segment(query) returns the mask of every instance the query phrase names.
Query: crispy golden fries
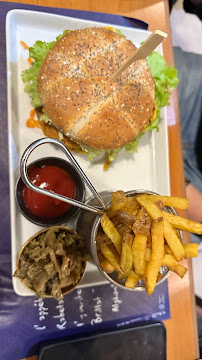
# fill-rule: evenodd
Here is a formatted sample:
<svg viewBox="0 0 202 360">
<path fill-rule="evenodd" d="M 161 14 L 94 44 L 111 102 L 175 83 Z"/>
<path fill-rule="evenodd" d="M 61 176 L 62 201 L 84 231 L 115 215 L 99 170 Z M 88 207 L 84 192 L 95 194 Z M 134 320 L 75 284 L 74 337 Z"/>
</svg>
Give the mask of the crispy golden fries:
<svg viewBox="0 0 202 360">
<path fill-rule="evenodd" d="M 121 250 L 120 264 L 122 271 L 123 269 L 124 274 L 124 278 L 125 278 L 129 275 L 132 270 L 133 261 L 132 254 L 132 249 L 131 249 L 133 238 L 132 234 L 125 233 L 123 236 L 122 251 Z"/>
<path fill-rule="evenodd" d="M 170 268 L 170 270 L 174 272 L 182 278 L 183 278 L 187 271 L 187 268 L 186 268 L 180 264 L 179 264 L 174 267 Z"/>
<path fill-rule="evenodd" d="M 164 220 L 164 236 L 173 253 L 175 257 L 178 261 L 182 260 L 185 256 L 185 251 L 181 242 L 171 225 L 169 223 L 164 216 L 162 211 L 151 201 L 149 200 L 149 196 L 145 195 L 140 195 L 142 196 L 137 196 L 137 200 L 145 209 L 151 217 L 154 220 L 162 216 L 163 214 Z"/>
<path fill-rule="evenodd" d="M 165 254 L 162 260 L 162 265 L 167 266 L 170 270 L 170 268 L 178 265 L 178 263 L 174 256 L 170 254 Z"/>
<path fill-rule="evenodd" d="M 189 200 L 185 198 L 174 197 L 170 196 L 153 195 L 149 195 L 149 199 L 153 202 L 155 203 L 159 201 L 162 201 L 164 205 L 164 206 L 168 206 L 173 207 L 180 209 L 188 209 L 189 205 Z"/>
<path fill-rule="evenodd" d="M 139 209 L 139 204 L 136 199 L 135 197 L 127 197 L 126 200 L 126 202 L 122 209 L 124 211 L 128 214 L 137 214 Z"/>
<path fill-rule="evenodd" d="M 117 191 L 113 193 L 112 194 L 112 200 L 111 205 L 107 213 L 108 213 L 109 218 L 113 217 L 116 213 L 116 211 L 121 210 L 125 206 L 127 199 L 125 193 L 122 191 Z"/>
<path fill-rule="evenodd" d="M 108 217 L 106 213 L 101 217 L 101 225 L 105 233 L 111 240 L 119 254 L 121 253 L 122 242 L 122 238 L 121 236 L 112 222 Z"/>
<path fill-rule="evenodd" d="M 133 261 L 134 267 L 136 274 L 140 275 L 144 275 L 145 269 L 145 264 L 146 246 L 147 240 L 146 236 L 138 234 L 137 234 L 134 239 L 132 246 L 132 251 Z"/>
<path fill-rule="evenodd" d="M 182 230 L 191 232 L 197 234 L 202 234 L 202 224 L 198 223 L 194 221 L 189 220 L 182 217 L 171 214 L 163 211 L 163 215 L 171 225 L 175 228 Z"/>
<path fill-rule="evenodd" d="M 125 282 L 125 286 L 129 288 L 134 288 L 137 283 L 139 280 L 140 279 L 138 275 L 133 271 L 131 271 L 131 272 L 128 276 Z"/>
<path fill-rule="evenodd" d="M 198 244 L 196 243 L 191 243 L 187 244 L 184 244 L 183 246 L 185 250 L 186 256 L 187 257 L 197 257 L 198 255 Z M 171 254 L 172 256 L 172 252 L 170 248 L 166 243 L 164 246 L 165 252 L 167 254 Z"/>
<path fill-rule="evenodd" d="M 157 219 L 153 222 L 153 223 L 151 231 L 152 237 L 152 245 L 151 258 L 148 264 L 146 269 L 145 276 L 147 280 L 147 292 L 150 296 L 151 295 L 153 291 L 156 284 L 157 277 L 161 266 L 164 255 L 164 235 L 163 237 L 164 229 L 164 221 L 162 217 L 161 217 Z"/>
<path fill-rule="evenodd" d="M 122 274 L 123 274 L 123 272 L 120 266 L 120 260 L 117 252 L 117 255 L 108 244 L 101 244 L 100 247 L 101 251 L 104 256 L 116 270 Z"/>
<path fill-rule="evenodd" d="M 187 269 L 178 262 L 185 257 L 196 257 L 198 254 L 198 244 L 190 244 L 182 245 L 180 235 L 177 229 L 194 232 L 199 234 L 202 233 L 202 224 L 197 223 L 169 213 L 163 210 L 165 206 L 175 207 L 181 209 L 187 209 L 189 204 L 188 200 L 176 197 L 172 197 L 156 195 L 139 195 L 136 197 L 127 197 L 123 191 L 117 191 L 112 194 L 112 202 L 107 214 L 104 214 L 101 219 L 101 225 L 98 230 L 97 241 L 97 247 L 100 266 L 108 275 L 114 271 L 118 272 L 117 278 L 123 285 L 124 281 L 127 288 L 134 288 L 140 279 L 144 281 L 144 285 L 149 295 L 152 294 L 156 284 L 161 277 L 160 266 L 165 266 L 172 271 L 182 277 L 186 274 Z"/>
<path fill-rule="evenodd" d="M 196 243 L 192 243 L 188 244 L 184 244 L 183 246 L 185 250 L 186 256 L 189 257 L 197 257 L 198 255 L 198 244 Z"/>
<path fill-rule="evenodd" d="M 100 263 L 100 267 L 103 268 L 101 269 L 107 273 L 112 273 L 115 269 L 116 268 L 112 265 L 110 263 L 107 259 L 103 259 Z"/>
<path fill-rule="evenodd" d="M 101 251 L 102 250 L 98 250 L 98 255 L 100 266 L 104 272 L 105 271 L 107 273 L 112 273 L 115 269 L 115 267 L 111 265 L 109 261 L 105 258 Z"/>
<path fill-rule="evenodd" d="M 165 255 L 166 254 L 171 254 L 172 255 L 173 254 L 171 249 L 170 248 L 168 244 L 164 244 Z"/>
<path fill-rule="evenodd" d="M 178 274 L 181 278 L 186 274 L 187 270 L 186 268 L 177 262 L 173 255 L 167 254 L 166 253 L 163 259 L 162 264 L 162 265 L 166 266 L 172 271 Z"/>
<path fill-rule="evenodd" d="M 151 249 L 152 248 L 146 247 L 145 260 L 147 262 L 149 262 L 151 258 Z"/>
</svg>

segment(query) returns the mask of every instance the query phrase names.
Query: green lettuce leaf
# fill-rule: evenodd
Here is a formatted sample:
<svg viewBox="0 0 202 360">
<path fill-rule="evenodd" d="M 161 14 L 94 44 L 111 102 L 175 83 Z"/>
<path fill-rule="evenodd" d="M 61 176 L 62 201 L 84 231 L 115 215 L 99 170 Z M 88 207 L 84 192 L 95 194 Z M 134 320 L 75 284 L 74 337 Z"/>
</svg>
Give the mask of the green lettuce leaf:
<svg viewBox="0 0 202 360">
<path fill-rule="evenodd" d="M 126 36 L 120 31 L 122 30 L 116 29 L 115 30 L 116 32 L 123 37 L 126 38 Z"/>
<path fill-rule="evenodd" d="M 121 149 L 122 148 L 115 149 L 103 150 L 97 149 L 93 149 L 89 147 L 85 146 L 84 146 L 80 144 L 80 146 L 82 150 L 87 152 L 88 153 L 88 157 L 87 160 L 92 160 L 96 157 L 100 155 L 106 151 L 108 155 L 108 157 L 111 163 L 113 161 L 118 153 Z"/>
<path fill-rule="evenodd" d="M 148 65 L 152 73 L 155 83 L 156 107 L 157 107 L 155 120 L 148 125 L 140 134 L 139 136 L 135 138 L 132 142 L 124 147 L 126 151 L 130 153 L 134 151 L 136 152 L 138 151 L 137 147 L 140 140 L 143 135 L 148 131 L 152 131 L 155 129 L 159 130 L 158 128 L 158 124 L 160 117 L 160 108 L 164 106 L 169 105 L 169 101 L 171 94 L 169 90 L 175 88 L 179 81 L 177 77 L 177 70 L 173 67 L 167 67 L 165 58 L 156 52 L 152 52 L 147 58 Z"/>
<path fill-rule="evenodd" d="M 35 109 L 36 108 L 42 105 L 38 95 L 37 88 L 37 81 L 39 70 L 45 59 L 48 53 L 59 39 L 70 30 L 65 30 L 64 32 L 57 37 L 55 41 L 50 42 L 36 41 L 36 43 L 32 46 L 34 47 L 29 47 L 29 57 L 34 59 L 34 61 L 31 66 L 22 73 L 22 79 L 25 84 L 25 86 L 24 91 L 28 94 L 32 101 L 32 105 Z"/>
<path fill-rule="evenodd" d="M 108 155 L 109 161 L 112 162 L 115 158 L 118 153 L 121 149 L 122 148 L 116 148 L 118 149 L 114 149 L 106 150 L 106 151 Z"/>
<path fill-rule="evenodd" d="M 93 149 L 91 148 L 80 144 L 80 146 L 81 150 L 86 152 L 88 153 L 88 157 L 87 160 L 91 160 L 90 161 L 94 159 L 96 157 L 103 153 L 103 151 L 99 149 Z"/>
<path fill-rule="evenodd" d="M 51 120 L 45 113 L 40 116 L 40 121 L 43 121 L 47 124 L 51 124 Z"/>
</svg>

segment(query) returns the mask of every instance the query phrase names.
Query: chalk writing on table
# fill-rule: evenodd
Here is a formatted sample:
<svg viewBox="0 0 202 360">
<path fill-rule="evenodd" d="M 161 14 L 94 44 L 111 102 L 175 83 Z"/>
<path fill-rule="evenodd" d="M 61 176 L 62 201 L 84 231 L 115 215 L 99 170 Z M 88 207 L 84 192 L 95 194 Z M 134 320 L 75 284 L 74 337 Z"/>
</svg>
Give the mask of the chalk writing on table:
<svg viewBox="0 0 202 360">
<path fill-rule="evenodd" d="M 100 296 L 95 296 L 97 297 L 93 297 L 93 303 L 94 313 L 94 317 L 91 321 L 91 325 L 94 325 L 102 322 L 103 321 L 102 316 L 102 301 Z"/>
<path fill-rule="evenodd" d="M 46 325 L 43 323 L 46 318 L 48 314 L 48 308 L 44 306 L 44 301 L 41 299 L 38 299 L 34 300 L 34 307 L 38 307 L 38 313 L 39 317 L 38 318 L 40 325 L 38 324 L 34 324 L 34 328 L 37 330 L 44 330 L 46 329 Z"/>
<path fill-rule="evenodd" d="M 85 325 L 85 319 L 87 316 L 87 314 L 85 312 L 83 298 L 83 293 L 82 289 L 77 289 L 76 292 L 77 296 L 74 297 L 75 301 L 78 302 L 79 318 L 79 320 L 75 320 L 74 323 L 77 327 L 81 327 L 81 326 Z"/>
<path fill-rule="evenodd" d="M 158 296 L 159 310 L 165 310 L 165 296 L 163 293 Z"/>
<path fill-rule="evenodd" d="M 59 310 L 59 314 L 58 315 L 54 315 L 53 318 L 58 319 L 58 324 L 57 322 L 56 327 L 60 330 L 64 330 L 66 327 L 67 322 L 66 320 L 65 313 L 64 300 L 62 299 L 58 301 L 58 305 L 56 307 L 57 310 Z"/>
<path fill-rule="evenodd" d="M 112 305 L 112 312 L 119 312 L 120 310 L 120 303 L 121 305 L 123 301 L 119 298 L 119 296 L 118 287 L 116 285 L 112 284 L 110 284 L 110 286 L 113 290 Z"/>
</svg>

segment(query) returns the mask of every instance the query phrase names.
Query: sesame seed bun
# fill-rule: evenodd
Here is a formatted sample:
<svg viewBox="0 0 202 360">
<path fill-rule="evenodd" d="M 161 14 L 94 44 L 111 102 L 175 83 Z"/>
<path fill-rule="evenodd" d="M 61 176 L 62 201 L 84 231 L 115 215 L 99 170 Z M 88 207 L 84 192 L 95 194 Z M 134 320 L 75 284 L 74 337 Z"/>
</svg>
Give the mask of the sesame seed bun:
<svg viewBox="0 0 202 360">
<path fill-rule="evenodd" d="M 37 86 L 39 96 L 43 105 L 43 110 L 51 120 L 53 125 L 74 141 L 92 148 L 105 150 L 119 148 L 129 143 L 140 134 L 150 122 L 155 112 L 155 84 L 146 60 L 139 60 L 132 64 L 121 76 L 118 80 L 110 83 L 109 79 L 127 58 L 131 56 L 136 48 L 134 44 L 117 33 L 106 28 L 88 28 L 69 32 L 60 39 L 49 52 L 39 72 Z"/>
</svg>

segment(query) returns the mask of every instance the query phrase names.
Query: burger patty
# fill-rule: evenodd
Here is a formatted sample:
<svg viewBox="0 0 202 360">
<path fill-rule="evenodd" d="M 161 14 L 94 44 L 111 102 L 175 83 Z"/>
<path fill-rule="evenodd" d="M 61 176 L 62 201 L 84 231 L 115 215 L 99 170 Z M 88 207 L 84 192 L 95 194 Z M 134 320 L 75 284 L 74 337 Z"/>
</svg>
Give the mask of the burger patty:
<svg viewBox="0 0 202 360">
<path fill-rule="evenodd" d="M 132 55 L 136 48 L 134 44 L 117 33 L 105 28 L 87 28 L 70 32 L 63 36 L 54 46 L 48 54 L 39 72 L 37 85 L 40 98 L 43 106 L 43 110 L 51 120 L 53 125 L 74 141 L 92 148 L 105 150 L 119 148 L 132 141 L 149 123 L 155 111 L 155 84 L 146 60 L 139 60 L 134 63 L 115 81 L 111 83 L 110 78 L 126 59 Z"/>
</svg>

